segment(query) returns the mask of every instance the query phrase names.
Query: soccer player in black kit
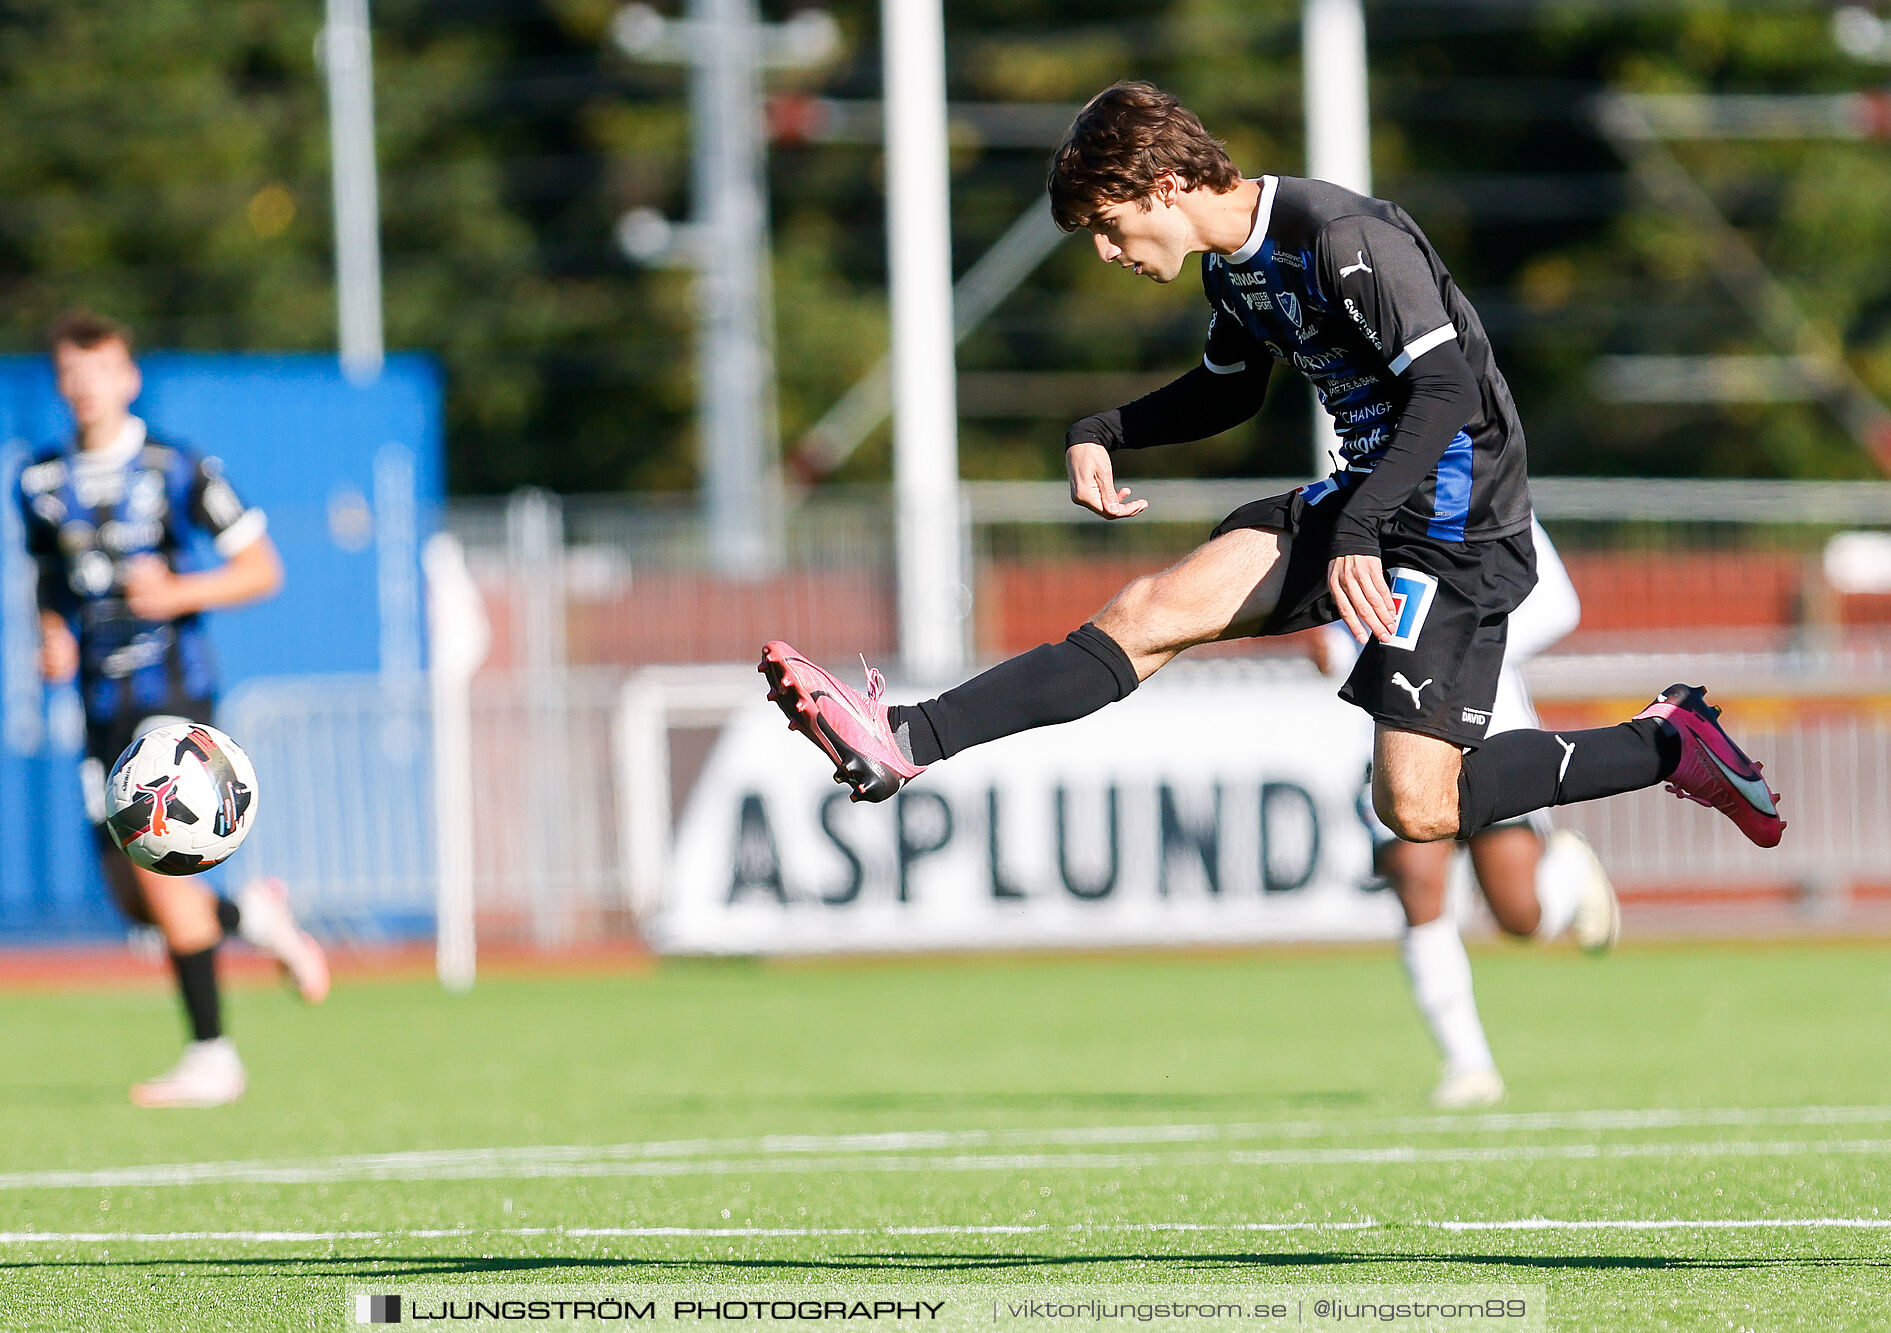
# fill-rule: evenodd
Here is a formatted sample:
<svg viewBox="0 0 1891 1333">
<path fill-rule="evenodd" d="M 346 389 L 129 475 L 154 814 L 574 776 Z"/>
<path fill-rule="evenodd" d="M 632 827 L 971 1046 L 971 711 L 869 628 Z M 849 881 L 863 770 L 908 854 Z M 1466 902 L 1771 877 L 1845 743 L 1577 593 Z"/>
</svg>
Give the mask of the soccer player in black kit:
<svg viewBox="0 0 1891 1333">
<path fill-rule="evenodd" d="M 761 668 L 789 722 L 822 749 L 856 799 L 882 800 L 935 763 L 979 742 L 1083 716 L 1122 698 L 1188 646 L 1284 633 L 1341 620 L 1365 646 L 1340 695 L 1376 719 L 1372 802 L 1395 835 L 1416 843 L 1464 837 L 1535 810 L 1657 785 L 1723 812 L 1758 846 L 1776 846 L 1784 826 L 1762 773 L 1720 726 L 1700 687 L 1672 685 L 1634 718 L 1612 727 L 1562 733 L 1524 729 L 1487 737 L 1510 613 L 1535 584 L 1523 431 L 1479 318 L 1418 226 L 1401 208 L 1321 181 L 1270 175 L 1246 180 L 1195 116 L 1149 84 L 1117 83 L 1086 105 L 1052 160 L 1048 189 L 1058 225 L 1092 232 L 1099 259 L 1166 284 L 1199 252 L 1210 315 L 1202 363 L 1165 387 L 1068 429 L 1066 459 L 1073 501 L 1109 519 L 1130 519 L 1148 506 L 1114 481 L 1114 452 L 1205 438 L 1244 422 L 1260 409 L 1273 366 L 1290 365 L 1312 381 L 1341 438 L 1337 469 L 1326 479 L 1239 507 L 1192 553 L 1167 571 L 1132 581 L 1089 623 L 914 707 L 886 706 L 880 673 L 870 670 L 864 697 L 778 640 L 765 646 Z"/>
<path fill-rule="evenodd" d="M 220 896 L 199 876 L 170 876 L 137 867 L 119 852 L 104 830 L 106 774 L 121 752 L 150 727 L 177 720 L 212 723 L 216 680 L 201 613 L 271 595 L 281 584 L 281 565 L 261 511 L 243 504 L 215 461 L 153 438 L 129 409 L 143 387 L 127 329 L 86 312 L 71 312 L 54 325 L 49 341 L 59 389 L 78 427 L 72 440 L 41 451 L 20 473 L 17 490 L 29 552 L 37 562 L 41 675 L 55 685 L 76 678 L 87 724 L 82 780 L 107 882 L 127 916 L 158 928 L 169 952 L 192 1039 L 176 1067 L 131 1089 L 134 1102 L 144 1106 L 215 1106 L 237 1099 L 246 1086 L 242 1063 L 222 1027 L 216 956 L 221 940 L 235 933 L 277 957 L 306 1000 L 319 1001 L 328 989 L 328 968 L 320 947 L 295 925 L 281 883 L 266 879 L 247 884 L 234 900 Z M 187 564 L 193 533 L 208 537 L 222 563 L 194 570 Z"/>
</svg>

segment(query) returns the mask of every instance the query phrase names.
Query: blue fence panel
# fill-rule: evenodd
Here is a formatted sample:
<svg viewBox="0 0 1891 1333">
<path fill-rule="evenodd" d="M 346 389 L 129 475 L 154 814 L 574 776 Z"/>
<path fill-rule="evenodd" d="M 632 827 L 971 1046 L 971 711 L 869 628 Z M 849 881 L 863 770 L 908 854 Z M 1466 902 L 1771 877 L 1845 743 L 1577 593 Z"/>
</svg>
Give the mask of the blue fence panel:
<svg viewBox="0 0 1891 1333">
<path fill-rule="evenodd" d="M 265 510 L 285 567 L 285 589 L 269 602 L 212 614 L 211 631 L 226 694 L 246 680 L 285 674 L 415 671 L 425 663 L 419 549 L 436 525 L 444 489 L 440 375 L 432 359 L 411 353 L 390 357 L 382 375 L 370 385 L 349 382 L 332 358 L 322 356 L 164 353 L 140 358 L 146 387 L 134 409 L 157 436 L 219 457 L 244 500 Z M 77 782 L 77 700 L 70 690 L 42 690 L 36 672 L 31 565 L 25 560 L 10 499 L 14 471 L 31 450 L 70 434 L 71 423 L 43 357 L 0 357 L 0 441 L 4 441 L 8 510 L 0 535 L 0 792 L 0 944 L 45 943 L 115 935 L 125 928 L 102 885 Z"/>
</svg>

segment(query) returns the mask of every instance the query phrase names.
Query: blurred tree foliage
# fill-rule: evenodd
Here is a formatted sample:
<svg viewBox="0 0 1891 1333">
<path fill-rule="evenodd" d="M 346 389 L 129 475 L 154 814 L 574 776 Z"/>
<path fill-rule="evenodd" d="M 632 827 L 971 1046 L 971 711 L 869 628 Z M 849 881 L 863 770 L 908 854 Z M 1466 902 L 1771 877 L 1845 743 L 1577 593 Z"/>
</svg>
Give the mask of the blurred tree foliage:
<svg viewBox="0 0 1891 1333">
<path fill-rule="evenodd" d="M 1872 475 L 1871 463 L 1817 404 L 1635 405 L 1606 401 L 1593 374 L 1598 355 L 1772 352 L 1720 283 L 1698 230 L 1642 199 L 1593 121 L 1598 91 L 1823 93 L 1871 89 L 1887 74 L 1836 49 L 1823 3 L 1521 4 L 1505 0 L 1384 0 L 1369 4 L 1377 187 L 1423 222 L 1487 320 L 1524 413 L 1538 472 L 1815 476 Z M 437 351 L 449 372 L 451 476 L 455 490 L 677 488 L 693 484 L 695 379 L 688 272 L 634 267 L 614 249 L 611 224 L 631 206 L 688 214 L 685 73 L 625 60 L 605 35 L 618 0 L 375 0 L 374 12 L 389 345 Z M 0 0 L 0 336 L 27 350 L 57 308 L 85 301 L 133 322 L 149 346 L 324 350 L 333 340 L 326 115 L 315 51 L 320 0 Z M 947 8 L 950 90 L 955 101 L 1075 104 L 1115 77 L 1147 77 L 1179 93 L 1251 172 L 1302 170 L 1298 4 L 1291 0 L 955 0 Z M 968 476 L 1058 476 L 1062 423 L 1187 366 L 1205 323 L 1192 271 L 1166 289 L 1103 268 L 1078 238 L 1063 247 L 961 347 Z M 1681 142 L 1673 150 L 1784 280 L 1808 316 L 1806 343 L 1838 347 L 1881 396 L 1891 396 L 1891 157 L 1882 141 Z M 879 147 L 784 132 L 770 161 L 782 438 L 791 446 L 885 347 L 883 164 Z M 955 269 L 962 272 L 1039 194 L 1049 142 L 1016 148 L 960 135 L 954 142 Z M 1284 374 L 1258 420 L 1215 441 L 1135 461 L 1137 472 L 1300 473 L 1306 469 L 1307 394 Z M 832 0 L 844 48 L 825 69 L 770 77 L 774 92 L 877 100 L 880 78 L 876 0 Z M 840 472 L 842 480 L 885 476 L 884 428 Z M 799 4 L 762 0 L 772 20 Z"/>
</svg>

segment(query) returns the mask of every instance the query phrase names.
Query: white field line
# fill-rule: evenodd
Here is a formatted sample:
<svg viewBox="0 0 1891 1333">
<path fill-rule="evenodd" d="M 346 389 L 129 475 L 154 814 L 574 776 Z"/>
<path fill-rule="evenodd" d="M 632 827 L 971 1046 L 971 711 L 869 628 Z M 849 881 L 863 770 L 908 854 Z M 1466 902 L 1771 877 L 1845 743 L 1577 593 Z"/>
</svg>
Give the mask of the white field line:
<svg viewBox="0 0 1891 1333">
<path fill-rule="evenodd" d="M 1746 1108 L 1607 1110 L 1216 1124 L 1101 1126 L 1038 1129 L 904 1131 L 868 1134 L 663 1140 L 607 1145 L 537 1145 L 345 1155 L 316 1159 L 251 1160 L 33 1172 L 0 1173 L 0 1190 L 125 1185 L 176 1185 L 226 1183 L 300 1183 L 330 1180 L 496 1178 L 575 1174 L 721 1174 L 782 1168 L 729 1164 L 726 1159 L 745 1155 L 788 1156 L 826 1152 L 865 1154 L 954 1149 L 1199 1143 L 1366 1135 L 1400 1136 L 1561 1131 L 1657 1130 L 1677 1128 L 1810 1126 L 1891 1123 L 1891 1105 Z M 604 1171 L 603 1164 L 697 1158 L 718 1158 L 697 1170 Z M 940 1169 L 983 1169 L 959 1159 L 941 1159 Z M 867 1166 L 809 1165 L 808 1170 L 866 1170 Z M 992 1159 L 992 1170 L 1033 1159 Z M 1072 1166 L 1086 1164 L 1077 1158 L 1059 1158 Z M 911 1165 L 899 1162 L 888 1169 L 911 1170 Z"/>
<path fill-rule="evenodd" d="M 1114 1170 L 1173 1167 L 1299 1167 L 1377 1164 L 1491 1163 L 1578 1160 L 1792 1156 L 1891 1156 L 1891 1139 L 1860 1140 L 1718 1140 L 1604 1144 L 1586 1143 L 1516 1144 L 1488 1147 L 1418 1147 L 1407 1145 L 1151 1153 L 964 1154 L 948 1156 L 858 1156 L 660 1160 L 586 1159 L 583 1149 L 558 1149 L 555 1156 L 504 1155 L 497 1149 L 459 1155 L 443 1152 L 347 1157 L 301 1162 L 222 1162 L 0 1174 L 0 1191 L 94 1188 L 168 1187 L 239 1183 L 300 1184 L 360 1181 L 796 1175 L 830 1173 L 921 1174 L 931 1172 Z"/>
<path fill-rule="evenodd" d="M 1695 1230 L 1832 1229 L 1891 1229 L 1891 1217 L 1861 1218 L 1737 1219 L 1558 1219 L 1537 1218 L 1479 1221 L 1443 1221 L 1412 1224 L 1454 1232 L 1518 1231 L 1578 1231 L 1601 1230 L 1628 1231 Z"/>
<path fill-rule="evenodd" d="M 668 1238 L 801 1238 L 945 1236 L 1159 1232 L 1269 1233 L 1301 1231 L 1365 1231 L 1383 1225 L 1371 1219 L 1344 1222 L 1192 1223 L 1147 1223 L 1051 1225 L 952 1225 L 833 1228 L 785 1227 L 741 1227 L 697 1228 L 677 1226 L 615 1227 L 452 1228 L 338 1231 L 220 1231 L 116 1233 L 100 1232 L 0 1232 L 0 1244 L 14 1245 L 53 1242 L 96 1243 L 222 1240 L 252 1243 L 316 1243 L 346 1240 L 475 1237 Z"/>
<path fill-rule="evenodd" d="M 1212 1233 L 1355 1232 L 1404 1228 L 1431 1229 L 1454 1233 L 1563 1231 L 1870 1230 L 1891 1229 L 1891 1217 L 1819 1218 L 1652 1219 L 1562 1219 L 1532 1218 L 1466 1221 L 1458 1220 L 1283 1222 L 1073 1224 L 1064 1226 L 1038 1225 L 894 1226 L 871 1228 L 740 1227 L 698 1228 L 674 1226 L 610 1227 L 435 1228 L 331 1231 L 250 1230 L 154 1232 L 0 1232 L 0 1245 L 73 1244 L 151 1244 L 197 1242 L 316 1244 L 340 1242 L 457 1238 L 739 1239 L 1021 1235 L 1082 1235 L 1088 1233 Z"/>
</svg>

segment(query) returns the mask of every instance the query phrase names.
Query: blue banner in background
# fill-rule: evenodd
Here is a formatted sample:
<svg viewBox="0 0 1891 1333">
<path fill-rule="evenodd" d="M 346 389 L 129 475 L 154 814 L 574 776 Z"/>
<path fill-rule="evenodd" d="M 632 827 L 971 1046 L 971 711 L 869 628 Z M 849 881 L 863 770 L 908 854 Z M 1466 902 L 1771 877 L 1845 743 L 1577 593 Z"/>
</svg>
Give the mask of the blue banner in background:
<svg viewBox="0 0 1891 1333">
<path fill-rule="evenodd" d="M 241 497 L 264 510 L 285 567 L 285 587 L 273 600 L 209 615 L 224 695 L 252 677 L 340 672 L 411 671 L 423 666 L 425 642 L 419 552 L 436 526 L 444 489 L 441 378 L 432 359 L 411 353 L 390 357 L 379 380 L 365 385 L 348 381 L 333 358 L 312 355 L 154 354 L 139 358 L 146 386 L 134 409 L 157 438 L 219 457 Z M 0 438 L 5 450 L 6 515 L 0 526 L 0 792 L 0 944 L 57 943 L 121 935 L 126 928 L 100 878 L 78 787 L 79 707 L 74 691 L 39 687 L 31 567 L 22 549 L 11 489 L 18 465 L 37 448 L 70 435 L 71 423 L 44 357 L 0 357 Z M 207 548 L 196 555 L 201 564 L 216 559 Z"/>
</svg>

